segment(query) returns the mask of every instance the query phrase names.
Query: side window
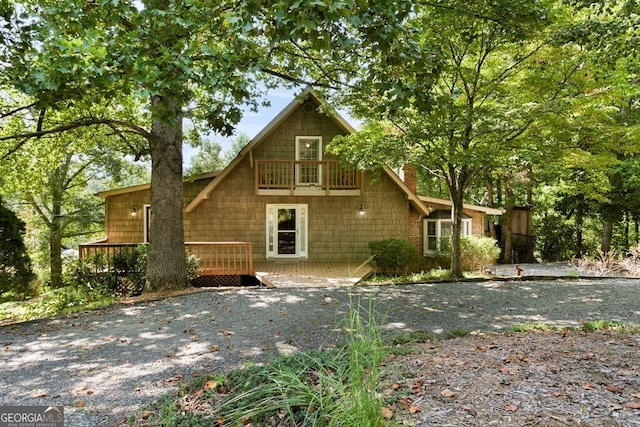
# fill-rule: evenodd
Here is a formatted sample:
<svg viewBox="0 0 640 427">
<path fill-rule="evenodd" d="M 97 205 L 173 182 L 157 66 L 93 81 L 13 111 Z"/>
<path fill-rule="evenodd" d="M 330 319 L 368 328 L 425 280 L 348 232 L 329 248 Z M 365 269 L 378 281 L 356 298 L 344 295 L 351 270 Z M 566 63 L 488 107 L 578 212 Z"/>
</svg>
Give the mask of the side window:
<svg viewBox="0 0 640 427">
<path fill-rule="evenodd" d="M 452 224 L 449 218 L 432 219 L 426 218 L 424 221 L 424 229 L 423 234 L 425 255 L 434 255 L 440 252 L 449 252 L 452 232 Z M 472 222 L 471 218 L 463 218 L 461 225 L 461 236 L 467 236 L 472 234 Z"/>
</svg>

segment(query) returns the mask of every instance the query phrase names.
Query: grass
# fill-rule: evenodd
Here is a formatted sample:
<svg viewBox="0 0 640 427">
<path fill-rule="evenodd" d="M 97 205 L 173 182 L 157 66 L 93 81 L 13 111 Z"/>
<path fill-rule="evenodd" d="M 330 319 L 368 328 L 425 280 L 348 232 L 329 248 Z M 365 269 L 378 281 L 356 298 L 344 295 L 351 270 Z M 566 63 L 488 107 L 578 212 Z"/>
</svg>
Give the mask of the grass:
<svg viewBox="0 0 640 427">
<path fill-rule="evenodd" d="M 36 297 L 23 301 L 12 300 L 10 295 L 3 295 L 0 300 L 0 324 L 15 323 L 39 319 L 81 311 L 106 307 L 117 301 L 115 297 L 99 290 L 82 287 L 69 286 L 63 288 L 47 290 Z"/>
<path fill-rule="evenodd" d="M 383 390 L 379 389 L 384 360 L 388 354 L 401 355 L 417 351 L 410 344 L 465 336 L 471 333 L 464 329 L 455 329 L 437 338 L 429 332 L 419 331 L 395 336 L 391 346 L 384 345 L 380 333 L 382 325 L 376 321 L 372 308 L 366 310 L 359 307 L 351 309 L 345 327 L 348 333 L 347 345 L 335 350 L 300 353 L 275 359 L 265 365 L 254 365 L 227 373 L 223 376 L 197 378 L 181 386 L 175 395 L 166 395 L 150 406 L 139 411 L 129 419 L 131 427 L 169 425 L 192 426 L 320 426 L 352 426 L 378 427 L 393 425 L 394 420 L 383 417 L 382 406 L 393 405 L 394 396 L 382 399 Z M 629 333 L 640 333 L 640 325 L 604 320 L 582 322 L 577 329 L 587 332 L 602 330 L 612 330 Z M 526 333 L 559 330 L 554 326 L 537 323 L 512 326 L 510 332 Z"/>
<path fill-rule="evenodd" d="M 382 409 L 383 401 L 377 390 L 385 349 L 381 335 L 382 327 L 377 321 L 375 312 L 372 306 L 367 309 L 352 305 L 344 326 L 347 333 L 347 342 L 345 346 L 329 351 L 300 353 L 275 359 L 268 364 L 260 366 L 255 365 L 231 372 L 224 377 L 200 378 L 180 390 L 176 396 L 165 396 L 148 409 L 139 413 L 130 420 L 131 425 L 142 426 L 179 425 L 183 426 L 214 425 L 242 426 L 246 425 L 263 426 L 271 425 L 346 426 L 378 427 L 386 424 Z"/>
<path fill-rule="evenodd" d="M 453 278 L 451 275 L 449 270 L 443 269 L 428 270 L 430 271 L 397 276 L 374 275 L 367 279 L 364 283 L 377 285 L 384 284 L 418 283 L 436 281 L 444 281 L 453 279 L 458 280 L 460 278 Z M 479 273 L 465 272 L 463 276 L 467 279 L 480 278 L 484 278 L 485 276 Z"/>
<path fill-rule="evenodd" d="M 533 324 L 521 324 L 512 326 L 508 331 L 516 333 L 538 331 L 556 331 L 565 329 L 570 330 L 575 329 L 587 332 L 606 330 L 625 333 L 640 333 L 640 324 L 630 323 L 623 323 L 618 321 L 606 320 L 595 320 L 593 321 L 582 321 L 579 327 L 559 327 L 551 325 L 537 323 Z"/>
</svg>

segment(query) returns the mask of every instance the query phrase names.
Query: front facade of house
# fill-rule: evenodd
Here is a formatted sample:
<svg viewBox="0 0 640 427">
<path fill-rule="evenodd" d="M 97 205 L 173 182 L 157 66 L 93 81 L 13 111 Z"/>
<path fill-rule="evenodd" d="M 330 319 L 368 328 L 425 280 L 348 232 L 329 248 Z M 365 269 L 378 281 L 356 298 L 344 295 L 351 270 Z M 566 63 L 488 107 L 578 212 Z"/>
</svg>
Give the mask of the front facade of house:
<svg viewBox="0 0 640 427">
<path fill-rule="evenodd" d="M 372 241 L 393 238 L 409 240 L 425 255 L 433 253 L 447 233 L 447 221 L 442 212 L 450 212 L 450 205 L 446 200 L 418 197 L 415 193 L 415 174 L 407 173 L 405 182 L 390 169 L 375 175 L 343 167 L 336 157 L 323 150 L 336 135 L 347 135 L 354 130 L 336 114 L 327 115 L 318 110 L 324 103 L 310 90 L 282 111 L 266 128 L 247 145 L 230 165 L 222 171 L 199 176 L 184 184 L 184 228 L 186 242 L 247 242 L 251 244 L 253 261 L 271 260 L 362 261 L 369 257 L 368 243 Z M 148 242 L 148 219 L 153 213 L 149 206 L 150 194 L 148 184 L 99 193 L 106 201 L 106 244 Z M 492 212 L 486 208 L 469 206 L 466 210 L 465 234 L 484 235 L 484 214 Z"/>
</svg>

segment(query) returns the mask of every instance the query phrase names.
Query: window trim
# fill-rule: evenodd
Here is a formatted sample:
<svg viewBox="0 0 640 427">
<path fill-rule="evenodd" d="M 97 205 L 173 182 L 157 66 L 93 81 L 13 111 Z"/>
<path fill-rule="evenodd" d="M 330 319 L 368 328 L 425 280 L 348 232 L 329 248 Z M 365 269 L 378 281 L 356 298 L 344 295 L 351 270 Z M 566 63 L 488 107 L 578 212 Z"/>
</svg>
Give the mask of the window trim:
<svg viewBox="0 0 640 427">
<path fill-rule="evenodd" d="M 144 226 L 143 224 L 143 229 L 144 237 L 143 235 L 144 243 L 150 243 L 150 229 L 151 209 L 151 205 L 149 204 L 144 204 L 143 207 L 143 220 Z"/>
<path fill-rule="evenodd" d="M 425 256 L 430 256 L 438 254 L 445 254 L 450 252 L 448 250 L 442 251 L 441 244 L 443 238 L 442 233 L 442 225 L 446 223 L 451 224 L 451 218 L 427 218 L 429 217 L 423 219 L 423 252 Z M 468 236 L 472 235 L 472 218 L 461 218 L 462 223 L 461 236 Z M 429 238 L 435 238 L 436 244 L 436 248 L 434 249 L 429 248 Z M 429 228 L 429 223 L 435 224 L 435 235 L 431 234 L 428 234 Z"/>
<path fill-rule="evenodd" d="M 311 161 L 316 161 L 321 162 L 323 158 L 323 138 L 319 135 L 300 135 L 295 137 L 295 159 L 297 162 L 302 160 L 300 157 L 301 154 L 300 145 L 301 140 L 309 139 L 317 141 L 318 149 L 317 158 Z M 295 168 L 296 184 L 298 186 L 311 186 L 309 187 L 320 186 L 322 183 L 322 165 L 318 164 L 318 182 L 307 182 L 301 181 L 301 164 L 297 163 Z"/>
</svg>

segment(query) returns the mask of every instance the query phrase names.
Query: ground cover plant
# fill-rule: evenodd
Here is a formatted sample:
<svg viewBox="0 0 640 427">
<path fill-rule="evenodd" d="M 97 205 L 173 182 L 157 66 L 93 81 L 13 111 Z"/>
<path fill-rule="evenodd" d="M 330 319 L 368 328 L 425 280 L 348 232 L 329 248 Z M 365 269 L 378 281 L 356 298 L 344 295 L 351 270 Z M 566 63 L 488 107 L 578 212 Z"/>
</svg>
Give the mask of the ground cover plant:
<svg viewBox="0 0 640 427">
<path fill-rule="evenodd" d="M 131 425 L 179 425 L 183 426 L 212 425 L 352 426 L 375 427 L 383 424 L 385 415 L 381 397 L 377 392 L 381 367 L 384 355 L 381 326 L 372 307 L 353 306 L 344 325 L 347 335 L 346 345 L 329 351 L 305 352 L 278 358 L 265 365 L 255 365 L 231 372 L 223 377 L 204 377 L 182 387 L 177 396 L 168 396 L 131 418 Z"/>
<path fill-rule="evenodd" d="M 43 287 L 37 295 L 24 300 L 21 294 L 11 291 L 0 294 L 0 324 L 16 323 L 106 307 L 117 302 L 122 298 L 134 297 L 141 294 L 145 282 L 147 249 L 146 245 L 139 245 L 127 251 L 122 251 L 109 256 L 103 253 L 97 253 L 82 260 L 76 260 L 68 265 L 64 277 L 65 287 Z M 187 254 L 187 272 L 189 280 L 194 280 L 198 268 L 198 260 L 193 255 Z"/>
<path fill-rule="evenodd" d="M 352 341 L 344 348 L 321 352 L 300 353 L 275 360 L 265 366 L 253 366 L 213 377 L 202 377 L 183 385 L 175 395 L 169 395 L 132 416 L 128 424 L 132 426 L 177 425 L 186 426 L 210 425 L 295 426 L 352 425 L 372 426 L 399 425 L 527 425 L 531 423 L 549 426 L 572 425 L 624 425 L 640 416 L 640 394 L 639 369 L 640 326 L 606 320 L 584 321 L 578 328 L 560 328 L 542 324 L 516 325 L 506 333 L 485 333 L 454 330 L 439 339 L 427 332 L 418 331 L 397 336 L 382 347 L 375 346 L 375 358 L 354 367 L 353 348 L 364 350 L 379 339 L 379 334 L 368 329 L 349 336 L 361 341 L 354 346 Z M 367 396 L 354 401 L 355 389 Z M 371 378 L 352 377 L 352 373 L 366 373 Z M 361 410 L 357 418 L 351 412 Z"/>
</svg>

